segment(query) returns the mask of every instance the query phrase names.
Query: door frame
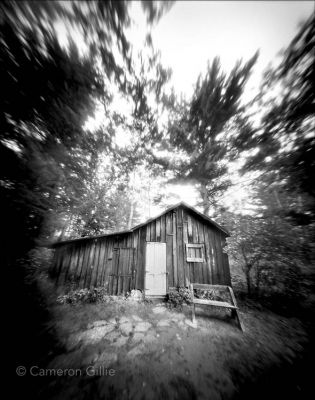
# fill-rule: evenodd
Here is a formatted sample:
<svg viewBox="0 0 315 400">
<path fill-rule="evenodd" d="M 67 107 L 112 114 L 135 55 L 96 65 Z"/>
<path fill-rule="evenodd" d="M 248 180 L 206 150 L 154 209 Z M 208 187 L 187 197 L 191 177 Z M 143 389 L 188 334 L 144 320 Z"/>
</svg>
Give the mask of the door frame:
<svg viewBox="0 0 315 400">
<path fill-rule="evenodd" d="M 167 249 L 166 242 L 148 241 L 146 241 L 145 244 L 145 248 L 144 267 L 144 293 L 146 297 L 146 295 L 147 290 L 146 285 L 147 265 L 147 250 L 148 244 L 159 244 L 164 245 L 165 251 L 165 292 L 166 292 L 165 296 L 168 292 L 168 276 L 167 265 L 166 261 L 167 257 L 166 258 Z M 153 296 L 164 296 L 164 294 L 160 294 L 162 295 L 150 295 Z"/>
</svg>

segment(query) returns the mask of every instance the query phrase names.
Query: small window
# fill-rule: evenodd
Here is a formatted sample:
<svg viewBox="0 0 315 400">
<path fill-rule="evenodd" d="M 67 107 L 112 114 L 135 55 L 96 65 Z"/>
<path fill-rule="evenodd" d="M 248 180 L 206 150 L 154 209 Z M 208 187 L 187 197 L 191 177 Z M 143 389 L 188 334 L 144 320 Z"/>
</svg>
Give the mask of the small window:
<svg viewBox="0 0 315 400">
<path fill-rule="evenodd" d="M 186 248 L 187 262 L 204 262 L 204 244 L 186 244 Z"/>
</svg>

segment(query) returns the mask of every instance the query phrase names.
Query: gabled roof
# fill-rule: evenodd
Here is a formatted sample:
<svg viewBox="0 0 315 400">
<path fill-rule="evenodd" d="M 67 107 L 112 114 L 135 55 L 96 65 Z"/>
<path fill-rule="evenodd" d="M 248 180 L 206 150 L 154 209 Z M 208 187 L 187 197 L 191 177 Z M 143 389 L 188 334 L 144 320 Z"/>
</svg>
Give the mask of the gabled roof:
<svg viewBox="0 0 315 400">
<path fill-rule="evenodd" d="M 147 220 L 144 222 L 130 229 L 132 230 L 129 231 L 134 231 L 134 230 L 146 225 L 151 222 L 169 212 L 181 206 L 191 211 L 196 214 L 200 217 L 206 222 L 220 230 L 225 234 L 229 236 L 229 232 L 214 221 L 204 214 L 200 212 L 193 207 L 189 205 L 184 202 L 180 202 L 170 207 L 164 211 L 160 214 Z"/>
<path fill-rule="evenodd" d="M 193 207 L 189 205 L 184 202 L 180 202 L 170 207 L 160 214 L 147 220 L 143 223 L 139 224 L 128 230 L 126 230 L 93 236 L 89 236 L 66 240 L 54 243 L 51 247 L 54 247 L 60 244 L 64 244 L 84 240 L 95 239 L 104 237 L 115 236 L 131 233 L 137 229 L 142 227 L 159 218 L 169 212 L 176 209 L 176 208 L 183 207 L 191 211 L 197 215 L 201 218 L 207 223 L 218 229 L 226 235 L 229 235 L 229 232 L 204 214 L 200 212 Z"/>
</svg>

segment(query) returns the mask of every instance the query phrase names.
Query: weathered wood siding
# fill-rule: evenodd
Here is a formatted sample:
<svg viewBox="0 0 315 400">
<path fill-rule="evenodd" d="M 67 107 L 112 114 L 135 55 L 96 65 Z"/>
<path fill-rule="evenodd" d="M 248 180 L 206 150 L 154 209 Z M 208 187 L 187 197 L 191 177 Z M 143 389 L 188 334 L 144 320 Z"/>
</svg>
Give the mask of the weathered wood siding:
<svg viewBox="0 0 315 400">
<path fill-rule="evenodd" d="M 70 282 L 77 288 L 104 287 L 112 294 L 122 294 L 134 288 L 144 290 L 145 278 L 145 242 L 161 242 L 166 243 L 166 251 L 167 287 L 186 286 L 190 283 L 221 284 L 230 285 L 231 281 L 227 254 L 222 251 L 225 244 L 225 234 L 185 207 L 179 207 L 176 209 L 168 212 L 130 233 L 94 238 L 89 238 L 57 245 L 55 252 L 54 261 L 51 273 L 56 279 L 58 284 L 63 285 Z M 204 262 L 187 262 L 186 244 L 203 244 Z"/>
<path fill-rule="evenodd" d="M 156 219 L 146 225 L 146 241 L 166 242 L 166 263 L 168 275 L 168 287 L 187 286 L 190 282 L 197 283 L 230 285 L 231 281 L 227 254 L 222 251 L 226 243 L 226 235 L 217 228 L 205 222 L 203 219 L 184 207 L 180 207 L 175 210 L 171 211 Z M 204 262 L 187 262 L 186 244 L 195 244 L 204 244 Z M 139 289 L 143 289 L 142 285 Z"/>
</svg>

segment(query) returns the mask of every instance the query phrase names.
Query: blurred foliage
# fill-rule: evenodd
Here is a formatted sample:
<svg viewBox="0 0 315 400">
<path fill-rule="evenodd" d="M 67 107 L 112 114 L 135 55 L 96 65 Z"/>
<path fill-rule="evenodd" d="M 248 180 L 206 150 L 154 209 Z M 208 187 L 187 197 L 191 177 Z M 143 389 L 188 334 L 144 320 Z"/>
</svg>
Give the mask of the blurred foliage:
<svg viewBox="0 0 315 400">
<path fill-rule="evenodd" d="M 58 304 L 62 305 L 63 304 L 73 304 L 71 305 L 86 303 L 104 303 L 110 301 L 110 298 L 104 287 L 98 287 L 100 288 L 84 289 L 71 290 L 68 294 L 58 296 L 57 300 L 56 300 Z"/>
<path fill-rule="evenodd" d="M 94 162 L 94 157 L 99 148 L 106 146 L 109 138 L 98 133 L 84 132 L 82 126 L 86 116 L 94 110 L 96 97 L 103 97 L 104 91 L 102 81 L 88 59 L 81 59 L 74 45 L 66 54 L 55 39 L 47 40 L 47 55 L 36 49 L 34 38 L 30 34 L 27 39 L 20 37 L 9 25 L 5 24 L 1 26 L 0 38 L 4 45 L 0 49 L 1 87 L 0 100 L 2 113 L 0 118 L 1 130 L 0 150 L 1 156 L 1 210 L 4 214 L 1 220 L 7 222 L 5 230 L 9 244 L 14 236 L 21 246 L 28 246 L 38 236 L 46 215 L 61 208 L 69 207 L 81 197 L 84 190 L 83 182 L 88 179 Z"/>
<path fill-rule="evenodd" d="M 229 225 L 231 235 L 227 240 L 226 250 L 230 257 L 234 266 L 241 267 L 246 280 L 248 295 L 254 294 L 259 295 L 261 291 L 277 291 L 291 295 L 300 295 L 300 290 L 299 285 L 302 275 L 309 267 L 315 259 L 315 249 L 312 244 L 315 231 L 315 225 L 306 230 L 303 226 L 292 225 L 290 220 L 269 212 L 260 214 L 256 216 L 240 215 L 228 215 Z"/>
<path fill-rule="evenodd" d="M 228 135 L 231 131 L 236 119 L 242 115 L 243 108 L 241 104 L 241 97 L 246 83 L 259 54 L 257 52 L 249 61 L 242 65 L 242 61 L 238 61 L 229 75 L 221 71 L 220 61 L 217 56 L 208 67 L 205 77 L 199 76 L 192 98 L 188 103 L 185 99 L 175 103 L 173 115 L 170 119 L 169 130 L 169 141 L 175 150 L 183 152 L 186 157 L 182 163 L 177 167 L 176 179 L 197 184 L 201 195 L 204 213 L 208 215 L 210 205 L 216 195 L 221 194 L 226 190 L 230 183 L 226 177 L 227 169 L 227 162 L 229 158 L 229 148 Z"/>
<path fill-rule="evenodd" d="M 0 96 L 1 112 L 0 117 L 1 133 L 0 144 L 1 171 L 0 183 L 2 220 L 4 224 L 6 256 L 15 256 L 12 246 L 22 253 L 31 248 L 39 237 L 48 238 L 58 229 L 64 234 L 65 223 L 75 227 L 74 231 L 82 235 L 93 234 L 112 229 L 120 229 L 123 223 L 119 223 L 123 215 L 128 213 L 128 186 L 122 176 L 127 169 L 107 175 L 107 182 L 97 176 L 101 158 L 105 155 L 115 155 L 116 150 L 113 141 L 117 126 L 122 123 L 122 116 L 109 112 L 109 105 L 112 99 L 113 84 L 127 96 L 132 96 L 136 76 L 132 66 L 130 46 L 125 36 L 125 28 L 129 25 L 128 2 L 99 1 L 93 2 L 23 2 L 7 1 L 1 3 L 0 34 L 1 47 L 0 52 L 1 90 Z M 107 117 L 106 125 L 92 132 L 82 127 L 89 116 L 93 115 L 97 104 L 102 104 Z M 71 36 L 76 29 L 81 34 L 88 51 L 82 54 L 80 46 Z M 146 12 L 151 13 L 150 23 L 161 16 L 163 12 L 155 13 L 155 7 L 165 8 L 157 1 Z M 65 27 L 68 37 L 67 44 L 59 44 L 58 31 L 59 26 Z M 134 96 L 141 100 L 141 93 Z M 159 70 L 164 78 L 162 66 Z"/>
<path fill-rule="evenodd" d="M 315 108 L 314 86 L 315 66 L 315 57 L 314 53 L 315 41 L 315 26 L 314 15 L 301 26 L 298 33 L 283 53 L 280 64 L 270 68 L 266 73 L 259 98 L 258 105 L 262 113 L 261 123 L 255 135 L 244 134 L 240 136 L 240 145 L 242 150 L 259 149 L 257 154 L 250 156 L 243 168 L 245 172 L 249 170 L 258 170 L 272 172 L 279 183 L 289 196 L 292 190 L 299 194 L 308 196 L 314 200 L 306 204 L 304 210 L 296 217 L 310 219 L 310 212 L 314 219 L 315 205 L 315 188 L 314 184 L 315 168 L 315 118 L 314 114 Z"/>
</svg>

